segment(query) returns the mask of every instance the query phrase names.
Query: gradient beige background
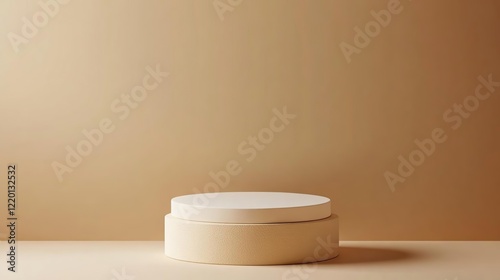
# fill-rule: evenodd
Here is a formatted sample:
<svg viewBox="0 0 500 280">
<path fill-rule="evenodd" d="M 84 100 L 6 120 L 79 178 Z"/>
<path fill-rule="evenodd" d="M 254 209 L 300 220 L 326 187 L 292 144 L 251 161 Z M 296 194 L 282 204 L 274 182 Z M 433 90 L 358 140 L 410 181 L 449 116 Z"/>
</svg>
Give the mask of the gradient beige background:
<svg viewBox="0 0 500 280">
<path fill-rule="evenodd" d="M 220 171 L 230 159 L 242 162 L 243 172 L 232 179 L 227 191 L 283 191 L 313 193 L 332 197 L 334 210 L 341 218 L 341 240 L 500 240 L 500 234 L 500 147 L 500 91 L 488 99 L 454 132 L 442 119 L 443 112 L 475 91 L 478 76 L 493 73 L 493 80 L 500 81 L 500 4 L 496 1 L 401 1 L 404 10 L 348 64 L 338 46 L 342 41 L 353 43 L 354 26 L 363 26 L 372 19 L 370 11 L 386 8 L 388 1 L 334 1 L 246 0 L 220 20 L 211 1 L 178 0 L 124 1 L 72 0 L 16 55 L 7 38 L 7 32 L 20 32 L 22 16 L 30 17 L 40 9 L 36 1 L 0 1 L 0 164 L 1 168 L 0 217 L 3 224 L 6 216 L 6 164 L 16 162 L 19 169 L 19 238 L 25 240 L 161 240 L 163 236 L 163 216 L 168 213 L 171 197 L 190 193 L 210 182 L 209 171 Z M 66 144 L 74 147 L 83 138 L 81 130 L 95 128 L 103 117 L 111 117 L 117 127 L 61 184 L 54 173 L 50 163 L 64 160 Z M 395 172 L 400 154 L 407 156 L 415 147 L 413 140 L 428 137 L 435 127 L 444 127 L 449 139 L 392 193 L 383 175 L 386 170 Z M 110 109 L 111 101 L 141 83 L 147 65 L 157 65 L 171 74 L 125 121 L 119 121 Z M 240 143 L 266 126 L 273 115 L 272 109 L 284 106 L 298 117 L 248 164 L 236 149 Z"/>
</svg>

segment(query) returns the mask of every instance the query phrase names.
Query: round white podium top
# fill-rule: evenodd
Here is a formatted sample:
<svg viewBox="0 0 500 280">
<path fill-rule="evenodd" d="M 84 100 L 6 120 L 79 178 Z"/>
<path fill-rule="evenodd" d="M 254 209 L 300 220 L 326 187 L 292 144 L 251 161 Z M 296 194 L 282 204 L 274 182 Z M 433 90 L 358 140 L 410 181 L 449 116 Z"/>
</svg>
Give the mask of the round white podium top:
<svg viewBox="0 0 500 280">
<path fill-rule="evenodd" d="M 297 222 L 317 220 L 326 218 L 331 215 L 331 207 L 329 198 L 321 196 L 306 194 L 275 192 L 222 192 L 220 193 L 204 193 L 180 196 L 176 197 L 171 200 L 171 215 L 178 218 L 188 220 L 205 222 L 250 224 L 253 223 L 272 223 Z"/>
</svg>

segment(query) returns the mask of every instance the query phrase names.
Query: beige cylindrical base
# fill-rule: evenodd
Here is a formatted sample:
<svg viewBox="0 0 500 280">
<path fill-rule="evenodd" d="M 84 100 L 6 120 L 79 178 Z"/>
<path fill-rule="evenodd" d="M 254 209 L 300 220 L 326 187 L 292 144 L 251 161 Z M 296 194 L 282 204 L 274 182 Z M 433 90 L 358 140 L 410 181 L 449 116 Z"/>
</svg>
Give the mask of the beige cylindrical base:
<svg viewBox="0 0 500 280">
<path fill-rule="evenodd" d="M 336 257 L 338 253 L 339 230 L 338 217 L 333 215 L 325 219 L 304 222 L 261 224 L 241 224 L 211 223 L 191 221 L 176 218 L 170 215 L 165 215 L 165 255 L 175 259 L 194 262 L 218 264 L 245 265 L 259 265 L 292 264 L 327 260 Z"/>
</svg>

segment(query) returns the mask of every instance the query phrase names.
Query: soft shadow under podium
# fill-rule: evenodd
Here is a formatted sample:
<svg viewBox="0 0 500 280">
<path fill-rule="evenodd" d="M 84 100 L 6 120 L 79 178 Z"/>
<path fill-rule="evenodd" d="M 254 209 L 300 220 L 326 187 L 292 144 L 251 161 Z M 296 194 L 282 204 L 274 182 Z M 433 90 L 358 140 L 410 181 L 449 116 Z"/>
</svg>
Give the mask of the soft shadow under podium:
<svg viewBox="0 0 500 280">
<path fill-rule="evenodd" d="M 402 261 L 424 257 L 418 253 L 405 250 L 379 248 L 353 247 L 351 246 L 340 246 L 340 255 L 333 259 L 317 263 L 320 265 L 327 265 L 358 264 L 365 263 L 388 262 Z"/>
</svg>

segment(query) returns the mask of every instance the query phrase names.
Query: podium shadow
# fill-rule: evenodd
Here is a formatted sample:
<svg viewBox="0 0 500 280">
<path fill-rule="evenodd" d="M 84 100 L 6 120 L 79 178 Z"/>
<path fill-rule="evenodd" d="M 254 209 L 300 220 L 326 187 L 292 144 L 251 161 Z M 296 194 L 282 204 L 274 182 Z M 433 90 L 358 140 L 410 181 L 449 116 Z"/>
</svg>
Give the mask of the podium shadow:
<svg viewBox="0 0 500 280">
<path fill-rule="evenodd" d="M 391 262 L 413 260 L 425 257 L 421 254 L 407 250 L 390 249 L 382 248 L 374 248 L 347 246 L 340 246 L 340 254 L 336 258 L 318 263 L 320 265 L 340 265 L 353 264 L 374 263 Z"/>
</svg>

